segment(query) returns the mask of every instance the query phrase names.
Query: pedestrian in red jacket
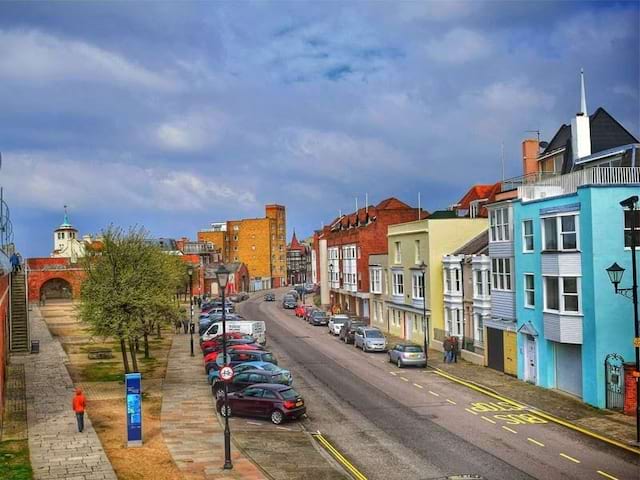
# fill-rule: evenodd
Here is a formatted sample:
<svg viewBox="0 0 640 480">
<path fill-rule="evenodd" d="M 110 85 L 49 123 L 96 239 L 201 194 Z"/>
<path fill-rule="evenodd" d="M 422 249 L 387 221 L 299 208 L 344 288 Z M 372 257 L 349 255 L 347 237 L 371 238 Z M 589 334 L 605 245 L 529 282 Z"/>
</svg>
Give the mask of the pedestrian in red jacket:
<svg viewBox="0 0 640 480">
<path fill-rule="evenodd" d="M 77 421 L 78 431 L 83 433 L 84 425 L 84 413 L 85 409 L 86 399 L 80 388 L 76 388 L 75 395 L 72 401 L 72 407 L 76 415 Z"/>
</svg>

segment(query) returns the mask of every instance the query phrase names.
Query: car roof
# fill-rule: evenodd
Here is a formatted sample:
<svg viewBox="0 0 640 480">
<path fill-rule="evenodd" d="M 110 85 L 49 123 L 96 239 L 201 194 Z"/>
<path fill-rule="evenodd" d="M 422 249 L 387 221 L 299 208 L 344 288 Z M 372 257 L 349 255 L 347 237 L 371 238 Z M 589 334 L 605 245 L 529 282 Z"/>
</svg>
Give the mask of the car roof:
<svg viewBox="0 0 640 480">
<path fill-rule="evenodd" d="M 275 376 L 278 374 L 274 374 L 265 370 L 259 369 L 250 369 L 242 372 L 242 374 L 259 374 L 264 375 Z"/>
<path fill-rule="evenodd" d="M 292 389 L 292 387 L 288 385 L 285 385 L 276 383 L 272 384 L 266 383 L 261 383 L 257 384 L 251 385 L 251 387 L 259 387 L 271 390 L 274 390 L 279 392 L 287 390 Z"/>
</svg>

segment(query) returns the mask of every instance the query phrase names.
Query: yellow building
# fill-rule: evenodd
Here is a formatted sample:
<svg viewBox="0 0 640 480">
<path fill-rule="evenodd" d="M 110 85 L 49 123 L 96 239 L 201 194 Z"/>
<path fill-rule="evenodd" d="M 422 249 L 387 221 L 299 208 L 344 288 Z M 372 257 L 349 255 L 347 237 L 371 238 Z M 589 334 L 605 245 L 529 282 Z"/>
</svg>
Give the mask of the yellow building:
<svg viewBox="0 0 640 480">
<path fill-rule="evenodd" d="M 430 343 L 431 347 L 441 348 L 444 333 L 442 256 L 453 251 L 465 244 L 487 228 L 487 218 L 474 219 L 449 216 L 447 211 L 440 215 L 436 212 L 432 217 L 423 220 L 388 226 L 388 252 L 386 262 L 379 262 L 379 266 L 371 265 L 370 279 L 380 279 L 379 285 L 371 285 L 371 292 L 380 292 L 384 299 L 384 310 L 374 315 L 373 324 L 390 333 L 419 344 L 423 344 L 424 332 L 425 295 L 422 288 L 423 262 L 426 279 L 426 317 L 428 322 Z"/>
<path fill-rule="evenodd" d="M 250 277 L 250 287 L 252 291 L 279 287 L 286 284 L 286 215 L 285 206 L 272 204 L 265 206 L 265 218 L 254 218 L 212 223 L 211 228 L 199 231 L 197 235 L 199 241 L 209 241 L 221 249 L 223 262 L 241 262 L 246 264 Z"/>
</svg>

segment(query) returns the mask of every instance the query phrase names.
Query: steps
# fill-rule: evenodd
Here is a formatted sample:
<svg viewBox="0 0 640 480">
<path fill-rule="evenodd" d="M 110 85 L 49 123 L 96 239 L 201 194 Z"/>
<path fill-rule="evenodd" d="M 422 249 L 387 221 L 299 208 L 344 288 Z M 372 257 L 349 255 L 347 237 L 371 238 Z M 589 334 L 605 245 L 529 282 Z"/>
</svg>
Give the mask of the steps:
<svg viewBox="0 0 640 480">
<path fill-rule="evenodd" d="M 25 275 L 24 271 L 11 273 L 11 325 L 10 352 L 27 352 L 29 348 L 28 315 L 26 292 Z"/>
</svg>

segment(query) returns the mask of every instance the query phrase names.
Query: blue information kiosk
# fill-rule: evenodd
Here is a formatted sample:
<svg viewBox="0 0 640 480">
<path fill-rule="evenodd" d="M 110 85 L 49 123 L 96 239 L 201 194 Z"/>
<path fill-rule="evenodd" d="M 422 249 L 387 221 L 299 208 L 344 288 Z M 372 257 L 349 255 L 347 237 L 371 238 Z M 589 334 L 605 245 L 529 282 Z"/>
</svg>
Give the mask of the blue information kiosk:
<svg viewBox="0 0 640 480">
<path fill-rule="evenodd" d="M 126 413 L 127 415 L 127 447 L 131 447 L 142 446 L 142 432 L 141 377 L 140 373 L 125 374 Z"/>
</svg>

